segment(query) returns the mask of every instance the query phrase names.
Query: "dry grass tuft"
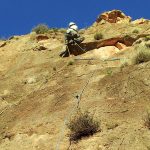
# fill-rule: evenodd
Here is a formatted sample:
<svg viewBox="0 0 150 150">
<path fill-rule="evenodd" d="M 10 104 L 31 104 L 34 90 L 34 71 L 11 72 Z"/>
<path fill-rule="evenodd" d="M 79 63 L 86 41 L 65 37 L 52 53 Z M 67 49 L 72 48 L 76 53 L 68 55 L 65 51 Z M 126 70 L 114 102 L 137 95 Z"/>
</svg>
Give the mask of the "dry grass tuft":
<svg viewBox="0 0 150 150">
<path fill-rule="evenodd" d="M 135 56 L 134 58 L 133 56 L 133 64 L 139 64 L 150 61 L 150 52 L 145 50 L 142 51 L 142 50 L 138 52 Z"/>
<path fill-rule="evenodd" d="M 40 24 L 38 25 L 32 29 L 32 32 L 35 32 L 37 34 L 44 34 L 49 32 L 49 29 L 47 25 L 43 24 Z"/>
<path fill-rule="evenodd" d="M 147 113 L 144 119 L 144 124 L 149 130 L 150 128 L 150 112 L 147 112 Z"/>
<path fill-rule="evenodd" d="M 69 127 L 70 133 L 69 135 L 70 141 L 77 141 L 81 139 L 83 137 L 89 136 L 92 135 L 97 132 L 100 131 L 100 126 L 98 121 L 94 120 L 93 116 L 88 113 L 90 112 L 81 112 L 79 111 L 76 115 L 72 117 L 70 121 L 67 125 L 68 129 Z"/>
<path fill-rule="evenodd" d="M 103 39 L 103 34 L 99 33 L 97 33 L 94 35 L 94 39 L 97 40 Z"/>
</svg>

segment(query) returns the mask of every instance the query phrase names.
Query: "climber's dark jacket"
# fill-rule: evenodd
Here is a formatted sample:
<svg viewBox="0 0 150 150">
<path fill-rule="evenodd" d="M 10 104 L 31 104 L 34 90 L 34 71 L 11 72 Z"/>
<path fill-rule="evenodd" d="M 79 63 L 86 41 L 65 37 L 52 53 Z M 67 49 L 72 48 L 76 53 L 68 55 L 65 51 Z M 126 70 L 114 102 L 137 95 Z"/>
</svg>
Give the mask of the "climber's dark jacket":
<svg viewBox="0 0 150 150">
<path fill-rule="evenodd" d="M 75 30 L 71 28 L 68 28 L 67 32 L 66 30 L 65 39 L 65 43 L 66 45 L 71 44 L 75 44 L 75 43 L 79 44 L 85 39 L 79 35 L 78 31 Z"/>
</svg>

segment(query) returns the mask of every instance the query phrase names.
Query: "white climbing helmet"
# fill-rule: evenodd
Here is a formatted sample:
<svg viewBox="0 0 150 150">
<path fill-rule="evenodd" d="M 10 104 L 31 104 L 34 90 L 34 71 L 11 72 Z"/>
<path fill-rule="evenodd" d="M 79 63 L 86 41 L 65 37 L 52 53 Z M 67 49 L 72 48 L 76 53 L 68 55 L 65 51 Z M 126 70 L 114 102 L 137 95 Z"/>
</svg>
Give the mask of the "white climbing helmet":
<svg viewBox="0 0 150 150">
<path fill-rule="evenodd" d="M 74 22 L 70 22 L 69 25 L 69 27 L 76 25 Z"/>
<path fill-rule="evenodd" d="M 77 31 L 78 30 L 78 26 L 73 22 L 70 22 L 69 24 L 69 28 Z"/>
</svg>

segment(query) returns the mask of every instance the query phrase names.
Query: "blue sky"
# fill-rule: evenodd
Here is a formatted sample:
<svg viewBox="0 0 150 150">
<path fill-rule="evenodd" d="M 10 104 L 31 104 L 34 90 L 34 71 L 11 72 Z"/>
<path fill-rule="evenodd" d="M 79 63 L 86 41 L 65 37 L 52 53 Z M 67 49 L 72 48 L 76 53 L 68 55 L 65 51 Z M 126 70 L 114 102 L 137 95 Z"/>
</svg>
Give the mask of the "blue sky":
<svg viewBox="0 0 150 150">
<path fill-rule="evenodd" d="M 29 33 L 33 27 L 40 23 L 44 23 L 48 25 L 50 27 L 67 27 L 68 23 L 72 21 L 76 22 L 80 28 L 86 27 L 91 25 L 96 19 L 99 14 L 105 11 L 116 9 L 122 10 L 124 13 L 130 16 L 134 19 L 143 17 L 149 19 L 150 19 L 150 0 L 0 0 L 0 37 L 8 37 L 12 35 L 19 35 Z"/>
</svg>

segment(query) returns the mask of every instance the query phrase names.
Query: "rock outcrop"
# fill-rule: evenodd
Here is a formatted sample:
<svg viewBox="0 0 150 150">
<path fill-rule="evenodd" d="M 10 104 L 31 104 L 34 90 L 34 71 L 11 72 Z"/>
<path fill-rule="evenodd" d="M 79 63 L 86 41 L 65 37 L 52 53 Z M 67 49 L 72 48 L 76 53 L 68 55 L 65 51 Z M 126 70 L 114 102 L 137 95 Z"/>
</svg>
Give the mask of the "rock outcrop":
<svg viewBox="0 0 150 150">
<path fill-rule="evenodd" d="M 118 10 L 112 10 L 114 11 L 110 11 L 102 13 L 97 19 L 96 21 L 97 23 L 102 22 L 106 22 L 104 21 L 111 23 L 126 22 L 130 22 L 131 21 L 131 17 L 130 16 L 126 16 L 122 11 Z"/>
<path fill-rule="evenodd" d="M 136 40 L 140 38 L 138 35 L 138 37 L 124 36 L 122 37 L 118 37 L 107 39 L 102 40 L 98 41 L 83 43 L 80 44 L 81 47 L 87 51 L 90 51 L 94 49 L 98 49 L 102 47 L 109 46 L 114 46 L 119 49 L 120 49 L 120 50 L 132 45 Z M 69 46 L 70 53 L 74 55 L 78 55 L 84 53 L 86 53 L 77 45 L 73 45 Z"/>
<path fill-rule="evenodd" d="M 140 19 L 138 19 L 131 22 L 134 24 L 145 24 L 146 22 L 146 24 L 150 23 L 150 21 L 146 19 L 142 18 Z"/>
</svg>

